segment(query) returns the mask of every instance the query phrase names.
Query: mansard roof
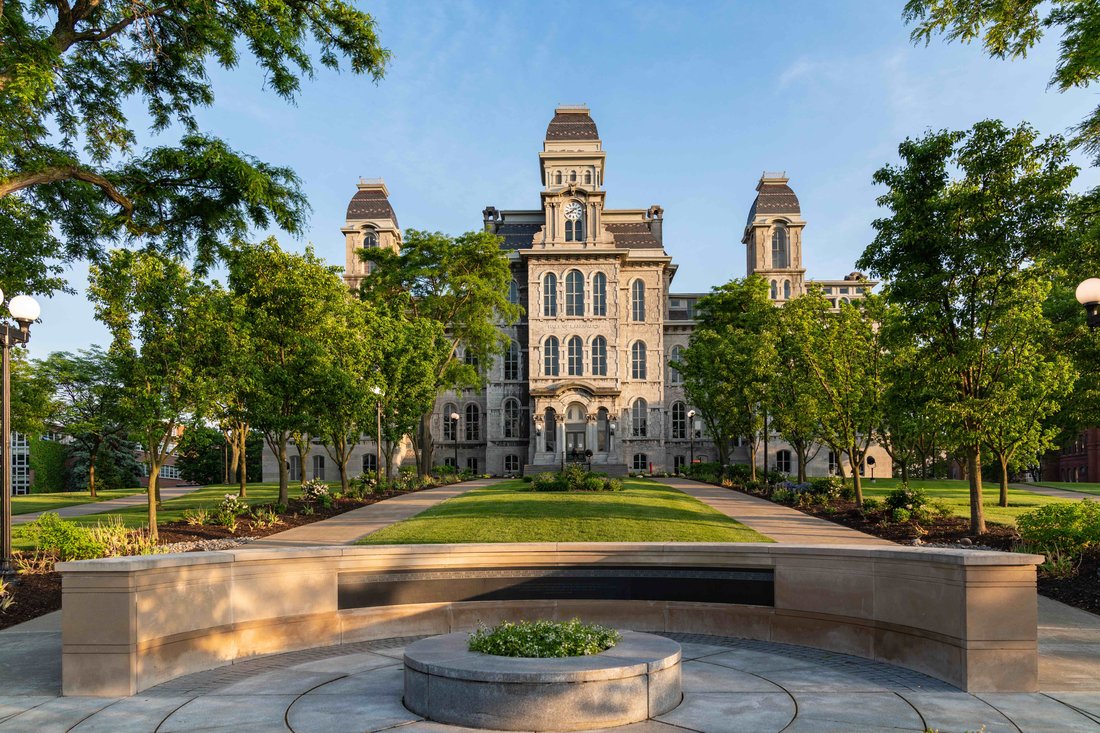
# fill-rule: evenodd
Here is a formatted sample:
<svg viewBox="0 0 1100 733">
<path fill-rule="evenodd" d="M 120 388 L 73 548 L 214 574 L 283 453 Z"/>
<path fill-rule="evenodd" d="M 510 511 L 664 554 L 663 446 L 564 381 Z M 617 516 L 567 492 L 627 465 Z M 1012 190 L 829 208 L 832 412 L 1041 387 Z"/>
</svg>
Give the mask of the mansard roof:
<svg viewBox="0 0 1100 733">
<path fill-rule="evenodd" d="M 346 219 L 350 221 L 371 219 L 375 220 L 392 219 L 397 227 L 397 218 L 384 190 L 377 188 L 361 188 L 352 198 L 347 208 Z"/>
<path fill-rule="evenodd" d="M 770 180 L 763 178 L 757 188 L 758 194 L 750 209 L 746 223 L 750 225 L 757 214 L 800 214 L 800 205 L 797 197 L 791 188 L 787 185 L 786 180 Z"/>
<path fill-rule="evenodd" d="M 533 245 L 534 237 L 542 226 L 542 222 L 517 222 L 513 223 L 503 222 L 497 226 L 495 233 L 504 238 L 503 248 L 511 250 L 524 249 L 530 249 Z"/>
<path fill-rule="evenodd" d="M 599 139 L 598 130 L 586 107 L 576 108 L 558 108 L 547 129 L 546 140 L 554 141 L 590 140 L 594 141 Z"/>
<path fill-rule="evenodd" d="M 625 249 L 663 249 L 661 243 L 652 232 L 648 222 L 631 222 L 627 223 L 611 223 L 604 226 L 613 235 L 616 248 Z"/>
</svg>

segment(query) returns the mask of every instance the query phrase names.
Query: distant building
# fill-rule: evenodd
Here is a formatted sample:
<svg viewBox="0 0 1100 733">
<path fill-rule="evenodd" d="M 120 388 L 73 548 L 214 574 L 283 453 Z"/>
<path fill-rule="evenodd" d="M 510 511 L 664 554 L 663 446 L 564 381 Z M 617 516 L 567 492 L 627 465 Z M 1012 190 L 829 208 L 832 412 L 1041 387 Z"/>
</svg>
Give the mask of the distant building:
<svg viewBox="0 0 1100 733">
<path fill-rule="evenodd" d="M 1058 482 L 1100 482 L 1100 428 L 1088 428 L 1073 441 L 1062 447 L 1045 455 L 1042 461 L 1042 480 Z"/>
</svg>

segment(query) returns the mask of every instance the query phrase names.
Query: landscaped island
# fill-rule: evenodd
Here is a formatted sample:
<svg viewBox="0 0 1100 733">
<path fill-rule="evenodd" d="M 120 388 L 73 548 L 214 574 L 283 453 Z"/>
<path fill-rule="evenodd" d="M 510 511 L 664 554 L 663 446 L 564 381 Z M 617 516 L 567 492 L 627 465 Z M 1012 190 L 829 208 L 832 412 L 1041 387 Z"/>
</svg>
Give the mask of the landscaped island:
<svg viewBox="0 0 1100 733">
<path fill-rule="evenodd" d="M 553 658 L 583 656 L 597 654 L 613 647 L 622 639 L 621 634 L 613 629 L 595 624 L 585 624 L 575 618 L 569 621 L 520 621 L 516 623 L 505 621 L 493 627 L 480 627 L 471 633 L 468 646 L 471 651 L 497 656 L 535 658 Z"/>
</svg>

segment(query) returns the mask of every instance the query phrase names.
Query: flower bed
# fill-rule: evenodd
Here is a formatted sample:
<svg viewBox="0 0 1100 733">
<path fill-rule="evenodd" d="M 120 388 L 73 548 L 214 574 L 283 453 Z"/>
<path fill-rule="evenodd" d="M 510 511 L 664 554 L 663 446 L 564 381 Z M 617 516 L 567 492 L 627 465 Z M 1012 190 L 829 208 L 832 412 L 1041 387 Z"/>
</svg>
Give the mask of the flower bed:
<svg viewBox="0 0 1100 733">
<path fill-rule="evenodd" d="M 496 656 L 534 658 L 555 658 L 593 655 L 614 647 L 622 638 L 619 632 L 603 626 L 583 623 L 576 618 L 566 622 L 538 621 L 503 622 L 492 628 L 482 627 L 471 633 L 468 650 Z"/>
</svg>

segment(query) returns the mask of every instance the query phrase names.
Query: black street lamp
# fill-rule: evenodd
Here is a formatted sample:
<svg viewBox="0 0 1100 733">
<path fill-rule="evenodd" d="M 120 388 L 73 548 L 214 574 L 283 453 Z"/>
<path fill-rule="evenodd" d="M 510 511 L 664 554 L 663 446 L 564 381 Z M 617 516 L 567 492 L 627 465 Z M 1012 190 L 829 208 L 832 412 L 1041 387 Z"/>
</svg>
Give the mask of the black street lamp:
<svg viewBox="0 0 1100 733">
<path fill-rule="evenodd" d="M 1080 283 L 1076 289 L 1076 299 L 1085 307 L 1087 314 L 1087 323 L 1092 328 L 1100 327 L 1100 278 L 1089 278 Z"/>
<path fill-rule="evenodd" d="M 0 533 L 0 576 L 13 572 L 12 555 L 12 466 L 10 398 L 10 350 L 12 346 L 28 343 L 30 324 L 37 319 L 40 313 L 40 306 L 34 299 L 26 295 L 12 297 L 8 305 L 8 310 L 19 326 L 14 328 L 6 324 L 0 324 L 0 349 L 2 353 L 2 406 L 0 436 L 2 455 L 2 478 L 0 482 L 2 525 Z M 5 298 L 0 290 L 0 304 Z"/>
<path fill-rule="evenodd" d="M 376 448 L 376 480 L 378 489 L 381 490 L 382 480 L 382 454 L 381 441 L 382 437 L 381 422 L 381 407 L 382 389 L 377 386 L 373 386 L 370 391 L 376 396 L 377 417 Z"/>
<path fill-rule="evenodd" d="M 452 422 L 453 427 L 454 449 L 454 468 L 457 475 L 458 472 L 458 432 L 460 416 L 458 412 L 452 412 L 449 416 Z"/>
<path fill-rule="evenodd" d="M 688 473 L 691 473 L 694 463 L 694 454 L 695 422 L 696 411 L 693 409 L 688 411 L 687 415 L 689 424 L 690 442 L 690 451 L 689 468 Z"/>
</svg>

